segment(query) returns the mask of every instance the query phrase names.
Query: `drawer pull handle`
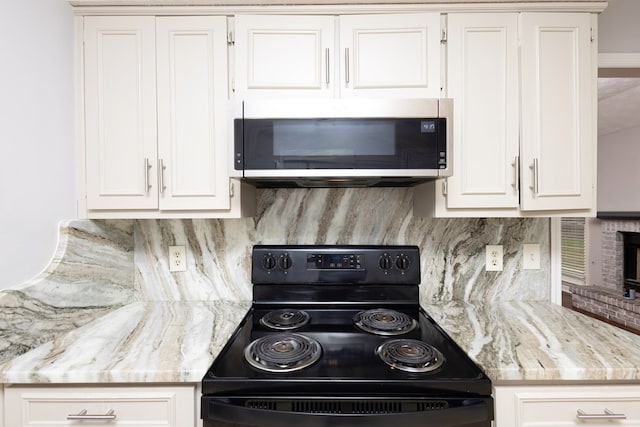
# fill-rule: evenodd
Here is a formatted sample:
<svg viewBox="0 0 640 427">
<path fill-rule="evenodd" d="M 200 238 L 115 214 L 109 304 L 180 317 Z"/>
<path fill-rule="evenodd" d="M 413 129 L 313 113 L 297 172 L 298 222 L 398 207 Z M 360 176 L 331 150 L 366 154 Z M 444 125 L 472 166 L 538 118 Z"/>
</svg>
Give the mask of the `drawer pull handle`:
<svg viewBox="0 0 640 427">
<path fill-rule="evenodd" d="M 71 414 L 67 416 L 67 420 L 111 420 L 116 419 L 115 411 L 113 409 L 109 410 L 106 414 L 88 414 L 86 409 L 84 409 L 77 414 Z"/>
<path fill-rule="evenodd" d="M 610 410 L 605 408 L 603 414 L 588 414 L 578 408 L 576 418 L 578 419 L 585 420 L 594 419 L 601 420 L 605 420 L 626 419 L 627 418 L 625 414 L 617 414 Z"/>
</svg>

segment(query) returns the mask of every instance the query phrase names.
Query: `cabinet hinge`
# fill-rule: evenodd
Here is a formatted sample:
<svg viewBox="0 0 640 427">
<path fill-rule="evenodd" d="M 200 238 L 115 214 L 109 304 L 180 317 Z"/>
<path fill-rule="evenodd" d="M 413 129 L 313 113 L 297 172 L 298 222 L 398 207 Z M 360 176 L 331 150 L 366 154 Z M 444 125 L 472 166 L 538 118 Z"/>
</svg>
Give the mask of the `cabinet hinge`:
<svg viewBox="0 0 640 427">
<path fill-rule="evenodd" d="M 594 27 L 590 28 L 590 41 L 593 43 L 595 40 L 595 33 L 593 28 Z"/>
<path fill-rule="evenodd" d="M 445 43 L 447 42 L 447 32 L 446 28 L 442 28 L 441 31 L 441 38 L 440 42 L 444 44 Z"/>
<path fill-rule="evenodd" d="M 233 46 L 235 44 L 234 35 L 233 31 L 229 31 L 227 35 L 227 42 L 229 46 Z"/>
</svg>

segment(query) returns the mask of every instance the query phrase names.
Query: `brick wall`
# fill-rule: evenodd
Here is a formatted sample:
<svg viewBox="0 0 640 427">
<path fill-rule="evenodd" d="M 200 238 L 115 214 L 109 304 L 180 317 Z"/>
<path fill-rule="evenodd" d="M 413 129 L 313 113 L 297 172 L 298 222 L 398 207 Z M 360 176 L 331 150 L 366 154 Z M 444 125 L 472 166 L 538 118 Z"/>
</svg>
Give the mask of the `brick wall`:
<svg viewBox="0 0 640 427">
<path fill-rule="evenodd" d="M 601 287 L 585 286 L 575 285 L 564 283 L 564 288 L 568 290 L 571 294 L 571 304 L 572 308 L 583 313 L 623 328 L 635 333 L 640 334 L 640 299 L 630 300 L 622 298 L 622 292 L 605 289 Z"/>
<path fill-rule="evenodd" d="M 601 220 L 601 247 L 597 249 L 601 251 L 602 286 L 582 286 L 563 282 L 563 305 L 590 316 L 638 334 L 640 334 L 640 293 L 637 300 L 628 300 L 623 298 L 623 237 L 619 232 L 640 232 L 640 220 Z"/>
</svg>

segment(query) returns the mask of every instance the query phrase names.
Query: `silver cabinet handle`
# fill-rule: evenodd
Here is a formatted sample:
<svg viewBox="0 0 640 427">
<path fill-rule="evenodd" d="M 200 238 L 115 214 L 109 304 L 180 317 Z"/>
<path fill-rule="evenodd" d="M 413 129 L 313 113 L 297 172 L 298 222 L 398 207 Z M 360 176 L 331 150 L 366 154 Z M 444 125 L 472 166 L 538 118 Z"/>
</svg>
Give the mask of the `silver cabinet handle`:
<svg viewBox="0 0 640 427">
<path fill-rule="evenodd" d="M 606 420 L 625 419 L 627 418 L 625 414 L 617 414 L 610 410 L 605 408 L 604 413 L 600 414 L 588 414 L 578 408 L 576 418 L 582 420 Z"/>
<path fill-rule="evenodd" d="M 325 80 L 327 87 L 330 83 L 330 50 L 329 48 L 325 48 L 325 69 L 326 75 Z"/>
<path fill-rule="evenodd" d="M 229 193 L 230 198 L 233 198 L 235 194 L 235 186 L 234 182 L 230 182 L 230 186 Z"/>
<path fill-rule="evenodd" d="M 160 193 L 163 193 L 166 188 L 166 186 L 164 183 L 164 171 L 166 170 L 166 166 L 165 166 L 162 158 L 160 158 L 158 162 L 159 176 L 159 187 Z"/>
<path fill-rule="evenodd" d="M 115 411 L 112 409 L 107 412 L 108 413 L 102 414 L 88 414 L 86 409 L 84 409 L 77 414 L 71 414 L 67 416 L 67 420 L 111 420 L 116 419 Z"/>
<path fill-rule="evenodd" d="M 514 161 L 512 165 L 514 169 L 514 182 L 512 185 L 515 191 L 518 191 L 519 187 L 520 166 L 519 156 L 515 156 Z"/>
<path fill-rule="evenodd" d="M 529 168 L 533 170 L 533 185 L 529 188 L 533 190 L 534 195 L 538 195 L 539 189 L 539 163 L 537 158 L 533 158 L 533 163 Z"/>
<path fill-rule="evenodd" d="M 145 180 L 144 182 L 145 188 L 145 192 L 148 193 L 152 187 L 151 183 L 150 185 L 149 173 L 151 166 L 148 158 L 144 158 L 144 176 Z"/>
<path fill-rule="evenodd" d="M 349 48 L 345 48 L 345 82 L 348 86 L 349 82 L 349 76 L 350 72 L 349 67 Z"/>
</svg>

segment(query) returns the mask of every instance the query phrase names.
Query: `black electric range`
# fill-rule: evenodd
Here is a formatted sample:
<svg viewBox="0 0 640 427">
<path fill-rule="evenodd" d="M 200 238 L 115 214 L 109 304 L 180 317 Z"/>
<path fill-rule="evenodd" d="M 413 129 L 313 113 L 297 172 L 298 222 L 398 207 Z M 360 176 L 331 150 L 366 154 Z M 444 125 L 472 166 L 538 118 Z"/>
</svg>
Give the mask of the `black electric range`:
<svg viewBox="0 0 640 427">
<path fill-rule="evenodd" d="M 254 246 L 252 256 L 253 305 L 202 380 L 202 414 L 205 427 L 239 426 L 280 427 L 297 425 L 314 426 L 380 426 L 398 422 L 404 426 L 443 427 L 489 427 L 494 416 L 490 380 L 419 305 L 420 261 L 419 249 L 414 246 L 278 246 Z"/>
</svg>

